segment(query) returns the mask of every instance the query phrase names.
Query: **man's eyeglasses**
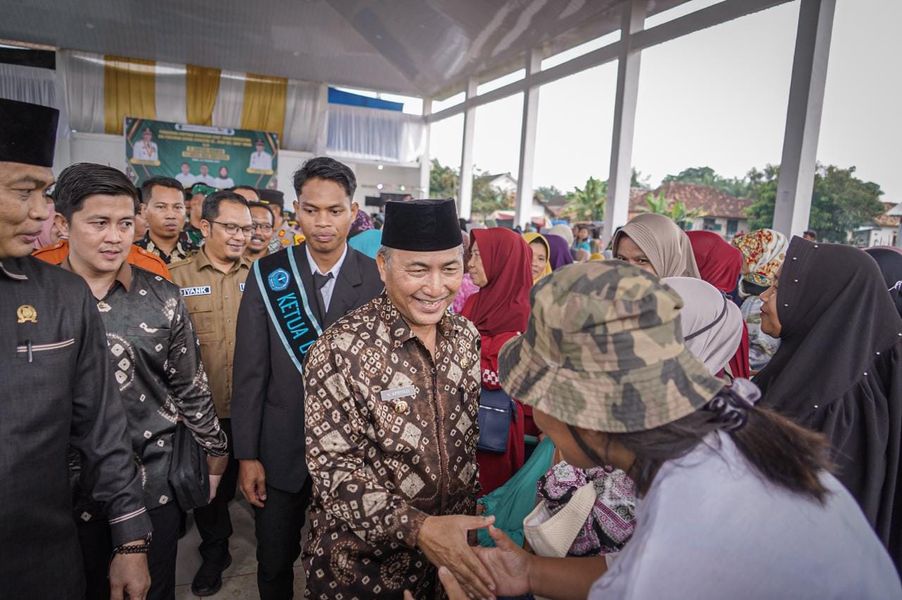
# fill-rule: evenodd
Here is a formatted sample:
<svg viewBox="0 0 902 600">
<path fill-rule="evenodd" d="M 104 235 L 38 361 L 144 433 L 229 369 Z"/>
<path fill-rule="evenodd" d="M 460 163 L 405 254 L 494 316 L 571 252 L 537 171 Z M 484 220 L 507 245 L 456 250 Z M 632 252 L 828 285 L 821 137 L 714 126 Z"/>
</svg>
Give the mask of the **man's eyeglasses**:
<svg viewBox="0 0 902 600">
<path fill-rule="evenodd" d="M 246 237 L 252 236 L 256 227 L 253 225 L 242 227 L 233 223 L 227 223 L 216 221 L 211 222 L 222 226 L 229 235 L 236 235 L 239 231 Z"/>
<path fill-rule="evenodd" d="M 271 233 L 273 230 L 273 226 L 269 224 L 265 223 L 254 223 L 254 229 L 257 229 L 265 233 Z"/>
</svg>

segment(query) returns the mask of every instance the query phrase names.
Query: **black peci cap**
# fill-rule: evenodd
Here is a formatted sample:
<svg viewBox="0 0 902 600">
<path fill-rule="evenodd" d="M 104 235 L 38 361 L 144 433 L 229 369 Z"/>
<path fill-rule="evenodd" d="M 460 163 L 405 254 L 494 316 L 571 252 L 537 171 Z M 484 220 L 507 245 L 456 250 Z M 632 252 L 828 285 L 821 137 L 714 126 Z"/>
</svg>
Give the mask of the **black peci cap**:
<svg viewBox="0 0 902 600">
<path fill-rule="evenodd" d="M 422 199 L 407 201 L 388 201 L 385 205 L 385 221 L 382 231 L 382 245 L 394 249 L 427 252 L 442 251 L 460 246 L 463 242 L 455 203 L 453 199 Z"/>
<path fill-rule="evenodd" d="M 52 168 L 57 134 L 59 111 L 49 107 L 6 99 L 0 99 L 0 161 L 27 164 Z"/>
</svg>

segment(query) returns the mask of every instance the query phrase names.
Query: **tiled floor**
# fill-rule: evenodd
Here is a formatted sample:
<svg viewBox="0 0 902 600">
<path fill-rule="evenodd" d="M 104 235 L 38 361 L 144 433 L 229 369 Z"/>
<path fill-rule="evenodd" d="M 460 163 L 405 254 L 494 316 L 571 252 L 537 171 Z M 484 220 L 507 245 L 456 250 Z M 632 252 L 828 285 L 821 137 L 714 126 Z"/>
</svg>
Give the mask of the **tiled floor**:
<svg viewBox="0 0 902 600">
<path fill-rule="evenodd" d="M 253 600 L 259 598 L 256 582 L 255 538 L 252 508 L 243 499 L 237 500 L 230 504 L 230 511 L 234 532 L 230 540 L 230 550 L 233 562 L 223 575 L 223 587 L 216 595 L 208 597 L 213 600 Z M 176 600 L 189 600 L 198 598 L 191 593 L 190 583 L 201 561 L 198 549 L 200 538 L 192 519 L 189 515 L 188 532 L 180 541 L 178 551 L 178 563 L 176 573 Z M 304 572 L 299 559 L 295 567 L 295 598 L 299 600 L 303 598 L 304 584 Z"/>
</svg>

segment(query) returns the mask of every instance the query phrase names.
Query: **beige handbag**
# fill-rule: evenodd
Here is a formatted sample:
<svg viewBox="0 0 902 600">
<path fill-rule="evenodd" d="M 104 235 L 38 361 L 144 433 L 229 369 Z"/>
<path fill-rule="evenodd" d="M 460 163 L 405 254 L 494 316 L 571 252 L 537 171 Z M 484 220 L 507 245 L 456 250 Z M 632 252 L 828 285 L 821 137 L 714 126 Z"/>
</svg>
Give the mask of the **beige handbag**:
<svg viewBox="0 0 902 600">
<path fill-rule="evenodd" d="M 550 514 L 543 500 L 524 520 L 524 535 L 530 546 L 537 555 L 547 557 L 565 557 L 577 536 L 589 518 L 597 497 L 595 482 L 589 482 L 574 492 L 568 503 L 554 514 Z"/>
</svg>

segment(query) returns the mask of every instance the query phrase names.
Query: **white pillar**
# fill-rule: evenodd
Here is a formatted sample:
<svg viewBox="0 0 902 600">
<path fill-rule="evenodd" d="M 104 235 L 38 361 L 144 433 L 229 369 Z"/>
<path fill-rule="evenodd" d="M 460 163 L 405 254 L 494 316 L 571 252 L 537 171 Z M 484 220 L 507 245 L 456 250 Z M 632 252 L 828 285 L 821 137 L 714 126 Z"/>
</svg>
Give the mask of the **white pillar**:
<svg viewBox="0 0 902 600">
<path fill-rule="evenodd" d="M 432 111 L 432 98 L 423 98 L 422 114 L 424 118 L 423 121 L 425 129 L 424 133 L 423 150 L 420 159 L 420 172 L 419 183 L 418 198 L 430 198 L 430 178 L 431 170 L 430 147 L 431 124 L 426 118 Z"/>
<path fill-rule="evenodd" d="M 773 223 L 773 228 L 789 236 L 801 234 L 808 226 L 816 165 L 816 158 L 835 6 L 835 0 L 801 0 L 785 132 Z"/>
<path fill-rule="evenodd" d="M 529 85 L 524 92 L 520 145 L 517 193 L 515 208 L 515 216 L 514 223 L 524 226 L 531 221 L 533 196 L 533 176 L 537 119 L 540 87 Z M 532 80 L 532 75 L 540 71 L 541 67 L 541 55 L 537 49 L 531 49 L 528 54 L 526 62 L 526 81 Z"/>
<path fill-rule="evenodd" d="M 624 4 L 621 26 L 621 48 L 619 57 L 612 140 L 612 145 L 603 233 L 603 241 L 605 245 L 609 242 L 616 228 L 625 224 L 628 218 L 632 164 L 632 152 L 639 81 L 641 50 L 632 50 L 632 34 L 643 30 L 646 13 L 646 2 L 642 0 L 633 0 Z"/>
<path fill-rule="evenodd" d="M 472 204 L 473 152 L 476 110 L 475 106 L 466 108 L 464 115 L 464 120 L 462 144 L 462 153 L 460 173 L 460 191 L 458 201 L 459 216 L 468 220 L 471 216 Z M 465 102 L 475 96 L 477 92 L 477 82 L 475 78 L 469 78 L 467 85 Z"/>
</svg>

